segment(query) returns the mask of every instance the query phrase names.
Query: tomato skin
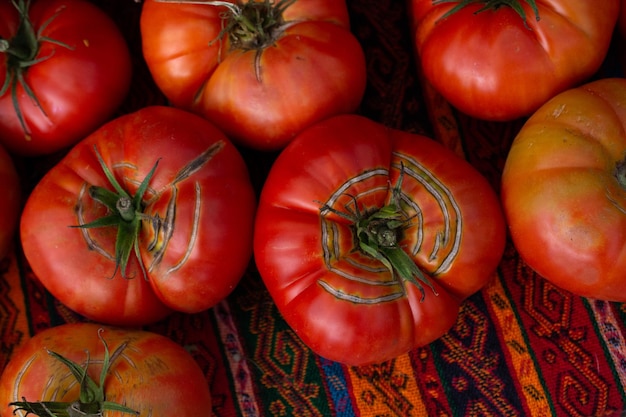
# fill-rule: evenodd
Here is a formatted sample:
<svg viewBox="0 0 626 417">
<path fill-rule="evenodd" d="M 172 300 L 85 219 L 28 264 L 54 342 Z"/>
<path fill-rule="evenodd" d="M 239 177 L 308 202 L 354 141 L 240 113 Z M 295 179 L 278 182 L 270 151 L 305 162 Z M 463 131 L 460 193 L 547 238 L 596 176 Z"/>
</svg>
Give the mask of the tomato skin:
<svg viewBox="0 0 626 417">
<path fill-rule="evenodd" d="M 216 41 L 223 26 L 221 15 L 225 9 L 201 4 L 170 4 L 147 0 L 143 6 L 141 17 L 143 54 L 156 83 L 174 106 L 186 109 L 208 118 L 239 144 L 260 150 L 275 150 L 283 148 L 297 133 L 313 123 L 336 114 L 353 112 L 359 105 L 365 91 L 366 79 L 365 56 L 359 43 L 349 30 L 349 18 L 345 2 L 336 0 L 299 0 L 285 9 L 284 18 L 291 23 L 273 44 L 260 50 L 260 69 L 257 74 L 255 61 L 258 51 L 233 48 L 227 36 L 221 41 Z"/>
<path fill-rule="evenodd" d="M 616 164 L 624 159 L 626 151 L 626 79 L 603 79 L 559 94 L 535 112 L 522 128 L 512 144 L 503 172 L 501 197 L 514 244 L 526 263 L 539 274 L 559 287 L 582 296 L 613 301 L 626 301 L 626 278 L 623 271 L 626 266 L 626 214 L 626 192 L 615 176 Z"/>
<path fill-rule="evenodd" d="M 461 301 L 479 290 L 491 277 L 503 253 L 505 237 L 504 220 L 496 194 L 486 180 L 465 161 L 438 143 L 426 137 L 390 129 L 360 116 L 344 115 L 330 118 L 307 129 L 289 144 L 274 163 L 261 193 L 255 226 L 254 255 L 258 269 L 269 291 L 285 319 L 308 346 L 323 357 L 351 365 L 360 365 L 384 361 L 431 342 L 445 333 L 455 323 Z M 389 198 L 389 186 L 397 183 L 401 162 L 408 171 L 403 178 L 402 189 L 406 203 L 421 210 L 413 209 L 410 226 L 404 230 L 401 247 L 411 254 L 414 261 L 430 279 L 438 295 L 425 285 L 423 302 L 417 286 L 409 283 L 402 285 L 383 268 L 381 263 L 356 249 L 350 222 L 335 214 L 320 214 L 324 203 L 347 213 L 346 205 L 354 211 L 355 198 L 362 213 L 382 207 Z"/>
<path fill-rule="evenodd" d="M 151 106 L 113 120 L 73 147 L 66 157 L 48 172 L 29 196 L 21 218 L 21 236 L 24 252 L 35 274 L 52 294 L 70 308 L 87 317 L 107 324 L 130 325 L 149 323 L 164 317 L 171 309 L 191 313 L 205 310 L 218 302 L 231 292 L 243 274 L 251 257 L 255 196 L 245 163 L 236 149 L 220 131 L 204 118 L 171 107 Z M 103 216 L 107 209 L 84 194 L 89 184 L 111 189 L 95 156 L 94 145 L 125 190 L 132 195 L 158 160 L 158 165 L 143 199 L 145 217 L 164 219 L 164 227 L 157 233 L 150 220 L 143 221 L 139 239 L 140 253 L 148 275 L 145 280 L 135 256 L 131 254 L 127 280 L 115 271 L 114 247 L 117 228 L 109 227 L 86 229 L 68 227 L 91 221 Z M 216 150 L 204 165 L 197 164 L 199 156 L 208 150 Z M 181 174 L 191 168 L 198 168 L 181 180 Z"/>
<path fill-rule="evenodd" d="M 54 351 L 79 364 L 84 364 L 88 353 L 91 361 L 87 373 L 98 384 L 105 347 L 97 335 L 100 330 L 111 354 L 123 343 L 128 342 L 120 357 L 113 361 L 105 382 L 105 394 L 108 401 L 121 403 L 139 412 L 141 417 L 179 416 L 190 417 L 210 414 L 212 399 L 208 384 L 201 369 L 190 354 L 179 345 L 164 336 L 145 331 L 114 328 L 91 323 L 75 323 L 62 325 L 42 331 L 27 341 L 14 355 L 4 371 L 0 380 L 0 417 L 14 416 L 10 402 L 19 401 L 24 397 L 29 401 L 45 401 L 50 400 L 71 402 L 78 399 L 78 383 L 69 389 L 69 384 L 75 381 L 69 372 L 67 367 L 48 354 L 47 350 Z M 110 411 L 103 414 L 108 417 L 129 415 Z"/>
<path fill-rule="evenodd" d="M 38 0 L 32 2 L 28 13 L 36 31 L 45 26 L 40 36 L 51 38 L 70 47 L 61 46 L 51 42 L 42 41 L 36 59 L 47 58 L 27 68 L 24 74 L 25 81 L 39 101 L 41 108 L 31 99 L 21 85 L 17 85 L 17 99 L 28 130 L 26 134 L 20 123 L 13 103 L 10 89 L 0 97 L 0 141 L 9 151 L 23 155 L 39 155 L 52 153 L 70 146 L 90 133 L 111 117 L 126 96 L 130 86 L 132 69 L 128 47 L 119 29 L 108 15 L 91 3 L 81 0 Z M 0 38 L 10 40 L 18 30 L 19 16 L 12 2 L 1 2 L 0 7 Z M 0 56 L 0 86 L 6 80 L 7 54 L 3 52 Z"/>
<path fill-rule="evenodd" d="M 610 0 L 599 3 L 582 0 L 536 1 L 540 19 L 536 20 L 534 12 L 525 1 L 518 2 L 526 14 L 527 28 L 518 14 L 509 5 L 477 13 L 485 4 L 481 2 L 472 3 L 447 18 L 442 17 L 459 2 L 443 2 L 433 5 L 432 0 L 411 0 L 412 20 L 414 28 L 414 42 L 425 78 L 454 106 L 462 112 L 480 119 L 504 121 L 529 115 L 554 95 L 587 79 L 599 68 L 608 50 L 619 9 L 619 0 Z"/>
<path fill-rule="evenodd" d="M 4 257 L 8 252 L 17 227 L 18 222 L 21 209 L 21 195 L 20 180 L 15 166 L 11 157 L 4 148 L 0 145 L 0 184 L 2 184 L 2 202 L 0 205 L 0 259 Z"/>
</svg>

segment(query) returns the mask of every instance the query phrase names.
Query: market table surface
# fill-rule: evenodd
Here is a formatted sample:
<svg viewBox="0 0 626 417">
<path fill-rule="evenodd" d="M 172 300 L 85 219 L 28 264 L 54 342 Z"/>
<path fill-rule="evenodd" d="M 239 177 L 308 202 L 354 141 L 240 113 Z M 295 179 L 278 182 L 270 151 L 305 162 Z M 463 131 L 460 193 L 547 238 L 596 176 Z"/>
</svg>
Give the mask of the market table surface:
<svg viewBox="0 0 626 417">
<path fill-rule="evenodd" d="M 226 300 L 208 311 L 193 315 L 177 314 L 145 328 L 168 336 L 191 352 L 203 371 L 213 394 L 213 416 L 617 416 L 626 414 L 626 305 L 582 298 L 555 287 L 526 266 L 509 241 L 496 275 L 484 289 L 464 302 L 455 326 L 439 340 L 385 363 L 351 368 L 314 355 L 285 323 L 251 263 L 239 286 Z M 497 123 L 473 119 L 454 110 L 419 77 L 410 37 L 405 2 L 394 0 L 348 0 L 353 30 L 365 49 L 368 74 L 367 89 L 359 113 L 388 126 L 433 137 L 462 154 L 497 188 L 509 145 L 525 120 Z M 12 252 L 0 262 L 0 372 L 18 347 L 36 333 L 59 324 L 85 320 L 56 301 L 36 280 L 21 252 L 17 235 Z M 135 75 L 131 93 L 119 113 L 130 112 L 150 104 L 166 104 L 165 98 L 157 91 L 141 58 L 138 20 L 142 3 L 127 0 L 95 1 L 119 23 L 134 53 Z M 25 195 L 60 155 L 35 158 L 15 158 L 24 182 Z M 274 155 L 241 150 L 248 161 L 253 182 L 260 188 Z M 605 64 L 595 77 L 621 76 L 619 55 L 623 53 L 619 40 L 615 40 Z"/>
</svg>

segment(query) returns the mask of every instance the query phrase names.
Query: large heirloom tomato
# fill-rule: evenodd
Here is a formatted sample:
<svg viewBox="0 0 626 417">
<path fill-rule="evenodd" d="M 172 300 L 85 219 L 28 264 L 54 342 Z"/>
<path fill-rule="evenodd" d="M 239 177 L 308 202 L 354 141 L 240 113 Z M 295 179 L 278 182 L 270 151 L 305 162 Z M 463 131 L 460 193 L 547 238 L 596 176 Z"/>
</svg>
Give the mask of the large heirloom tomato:
<svg viewBox="0 0 626 417">
<path fill-rule="evenodd" d="M 575 294 L 598 299 L 626 302 L 626 188 L 626 80 L 617 78 L 599 80 L 559 94 L 535 112 L 522 128 L 513 143 L 504 168 L 501 195 L 512 238 L 520 254 L 530 267 L 554 284 Z"/>
<path fill-rule="evenodd" d="M 73 310 L 99 322 L 123 325 L 143 324 L 162 318 L 172 309 L 192 313 L 209 308 L 230 293 L 244 273 L 252 253 L 252 233 L 256 200 L 246 165 L 237 150 L 217 128 L 201 117 L 171 107 L 151 106 L 109 122 L 71 149 L 67 155 L 43 177 L 27 200 L 21 219 L 21 237 L 24 252 L 35 274 L 53 295 Z"/>
<path fill-rule="evenodd" d="M 2 374 L 0 382 L 0 417 L 35 415 L 45 417 L 65 416 L 148 417 L 194 417 L 211 415 L 212 400 L 207 380 L 194 358 L 181 346 L 164 336 L 145 331 L 104 327 L 90 323 L 78 323 L 58 326 L 42 331 L 27 341 L 14 355 Z"/>
<path fill-rule="evenodd" d="M 144 57 L 157 85 L 174 105 L 207 117 L 239 144 L 263 150 L 281 149 L 299 132 L 311 124 L 336 114 L 353 112 L 359 105 L 365 90 L 366 74 L 364 53 L 356 37 L 350 32 L 348 11 L 344 0 L 249 0 L 211 1 L 182 4 L 178 1 L 145 0 L 141 16 L 141 29 Z"/>
<path fill-rule="evenodd" d="M 81 0 L 17 0 L 0 2 L 0 119 L 0 141 L 12 152 L 28 155 L 46 154 L 68 147 L 96 129 L 113 114 L 127 94 L 131 78 L 131 63 L 129 51 L 122 34 L 110 17 L 91 3 Z"/>
<path fill-rule="evenodd" d="M 479 290 L 491 277 L 503 253 L 505 238 L 504 220 L 496 194 L 485 179 L 464 160 L 438 143 L 426 137 L 392 129 L 357 115 L 340 115 L 326 120 L 307 129 L 285 148 L 273 165 L 261 194 L 255 228 L 254 253 L 259 272 L 282 315 L 306 344 L 321 356 L 347 364 L 358 365 L 385 361 L 439 338 L 455 323 L 462 300 Z"/>
<path fill-rule="evenodd" d="M 481 1 L 411 0 L 414 40 L 424 77 L 454 106 L 464 113 L 478 118 L 492 120 L 508 120 L 529 115 L 554 95 L 587 79 L 599 68 L 607 52 L 619 12 L 619 0 L 592 1 L 584 0 L 543 0 Z"/>
<path fill-rule="evenodd" d="M 20 181 L 15 166 L 11 157 L 1 145 L 0 148 L 0 184 L 2 184 L 2 201 L 0 204 L 0 260 L 5 256 L 12 242 L 19 218 L 21 206 L 21 194 Z"/>
</svg>

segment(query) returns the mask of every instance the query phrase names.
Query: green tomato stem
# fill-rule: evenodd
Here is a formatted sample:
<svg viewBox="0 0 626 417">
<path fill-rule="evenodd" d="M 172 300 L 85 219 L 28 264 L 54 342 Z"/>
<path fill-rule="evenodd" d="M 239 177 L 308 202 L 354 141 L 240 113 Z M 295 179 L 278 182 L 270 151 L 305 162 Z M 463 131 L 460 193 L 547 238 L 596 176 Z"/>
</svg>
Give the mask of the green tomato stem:
<svg viewBox="0 0 626 417">
<path fill-rule="evenodd" d="M 136 217 L 136 213 L 134 208 L 132 199 L 125 196 L 121 196 L 116 203 L 116 208 L 121 218 L 126 221 L 129 222 L 133 221 Z"/>
<path fill-rule="evenodd" d="M 8 66 L 23 67 L 25 63 L 32 62 L 35 58 L 39 50 L 39 43 L 38 36 L 28 16 L 28 4 L 22 0 L 14 4 L 20 15 L 20 23 L 17 31 L 13 38 L 9 40 L 3 39 L 2 45 L 0 45 L 0 52 L 8 54 Z"/>
<path fill-rule="evenodd" d="M 20 85 L 29 97 L 41 110 L 46 118 L 47 115 L 41 106 L 37 97 L 26 82 L 24 75 L 28 68 L 49 58 L 53 55 L 37 58 L 41 42 L 49 42 L 71 50 L 70 46 L 56 40 L 42 36 L 41 32 L 52 22 L 63 9 L 63 8 L 40 25 L 39 31 L 35 29 L 29 17 L 29 1 L 21 0 L 12 2 L 20 14 L 20 23 L 14 36 L 10 39 L 0 39 L 0 53 L 6 54 L 6 70 L 4 83 L 0 88 L 0 97 L 10 92 L 16 114 L 26 138 L 30 139 L 30 132 L 18 103 L 17 94 L 17 86 Z"/>
<path fill-rule="evenodd" d="M 401 190 L 404 171 L 403 165 L 396 185 L 392 188 L 391 202 L 368 215 L 363 215 L 359 210 L 355 200 L 356 213 L 347 214 L 336 210 L 326 205 L 322 206 L 321 211 L 329 211 L 353 222 L 354 231 L 359 249 L 365 254 L 381 262 L 393 276 L 398 276 L 404 281 L 409 282 L 418 287 L 422 295 L 422 302 L 425 296 L 424 285 L 429 287 L 436 296 L 438 294 L 432 284 L 415 262 L 401 247 L 402 231 L 411 221 L 401 206 Z"/>
<path fill-rule="evenodd" d="M 530 29 L 527 23 L 527 19 L 526 14 L 521 4 L 521 0 L 433 0 L 433 5 L 438 5 L 444 3 L 458 3 L 456 6 L 443 15 L 441 19 L 444 19 L 452 15 L 468 5 L 478 3 L 484 4 L 485 5 L 474 13 L 476 14 L 490 10 L 496 10 L 501 7 L 510 7 L 521 17 L 526 28 Z M 538 22 L 540 20 L 539 13 L 535 0 L 524 0 L 532 9 L 536 19 Z"/>
<path fill-rule="evenodd" d="M 25 397 L 21 401 L 9 403 L 9 406 L 15 407 L 13 413 L 15 414 L 19 411 L 25 411 L 27 415 L 32 414 L 42 417 L 101 417 L 106 410 L 135 415 L 139 415 L 140 413 L 121 404 L 111 402 L 106 400 L 106 394 L 104 390 L 104 383 L 110 368 L 111 363 L 117 358 L 126 347 L 126 343 L 120 345 L 110 356 L 107 344 L 101 334 L 103 330 L 99 329 L 98 335 L 104 346 L 104 359 L 99 384 L 86 373 L 90 362 L 88 355 L 85 368 L 53 351 L 48 351 L 49 355 L 68 367 L 80 386 L 79 398 L 72 402 L 42 401 L 27 401 Z"/>
<path fill-rule="evenodd" d="M 86 228 L 109 227 L 114 227 L 118 230 L 115 245 L 115 254 L 116 264 L 113 277 L 119 268 L 123 277 L 127 277 L 126 271 L 130 255 L 134 252 L 140 261 L 138 237 L 141 227 L 141 223 L 145 217 L 143 213 L 143 197 L 148 188 L 149 183 L 155 172 L 158 165 L 158 160 L 139 186 L 135 195 L 131 196 L 120 184 L 96 148 L 94 146 L 94 152 L 104 174 L 114 191 L 98 186 L 89 186 L 89 194 L 91 198 L 107 207 L 110 213 L 105 216 L 84 224 L 80 224 L 72 227 Z M 147 278 L 145 270 L 140 262 L 144 278 Z"/>
</svg>

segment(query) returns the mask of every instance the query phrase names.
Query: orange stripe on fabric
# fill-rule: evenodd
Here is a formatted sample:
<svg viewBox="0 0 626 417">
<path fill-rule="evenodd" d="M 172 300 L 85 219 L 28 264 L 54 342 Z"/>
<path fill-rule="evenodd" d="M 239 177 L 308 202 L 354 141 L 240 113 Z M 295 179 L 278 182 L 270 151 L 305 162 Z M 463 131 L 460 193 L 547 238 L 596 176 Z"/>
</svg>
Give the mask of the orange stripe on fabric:
<svg viewBox="0 0 626 417">
<path fill-rule="evenodd" d="M 483 292 L 487 306 L 491 311 L 490 315 L 493 319 L 494 325 L 499 329 L 498 334 L 502 342 L 503 349 L 508 355 L 507 360 L 510 364 L 509 369 L 515 372 L 511 375 L 521 389 L 520 396 L 525 402 L 532 415 L 541 416 L 549 416 L 553 414 L 549 402 L 549 396 L 542 383 L 534 361 L 530 353 L 530 349 L 522 333 L 521 325 L 518 321 L 500 280 L 500 276 L 495 278 L 484 288 Z"/>
<path fill-rule="evenodd" d="M 347 367 L 347 375 L 357 416 L 400 416 L 405 417 L 426 415 L 426 408 L 415 380 L 414 372 L 409 355 L 405 354 L 385 363 L 381 364 L 358 367 Z"/>
</svg>

